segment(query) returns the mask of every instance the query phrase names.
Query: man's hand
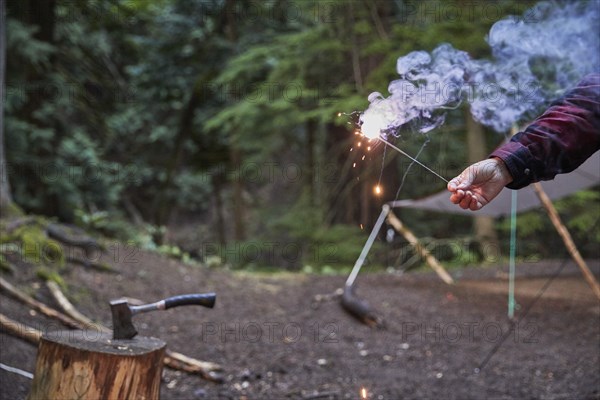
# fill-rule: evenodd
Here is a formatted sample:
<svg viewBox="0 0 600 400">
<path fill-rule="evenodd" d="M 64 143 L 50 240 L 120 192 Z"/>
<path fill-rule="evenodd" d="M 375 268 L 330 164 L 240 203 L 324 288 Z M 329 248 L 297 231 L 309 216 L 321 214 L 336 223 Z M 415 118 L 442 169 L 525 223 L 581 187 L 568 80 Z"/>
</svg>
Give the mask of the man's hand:
<svg viewBox="0 0 600 400">
<path fill-rule="evenodd" d="M 494 157 L 474 164 L 465 169 L 460 175 L 449 182 L 447 188 L 451 192 L 450 201 L 464 209 L 469 209 L 473 211 L 477 211 L 494 199 L 506 185 L 510 183 L 513 179 L 503 161 Z"/>
</svg>

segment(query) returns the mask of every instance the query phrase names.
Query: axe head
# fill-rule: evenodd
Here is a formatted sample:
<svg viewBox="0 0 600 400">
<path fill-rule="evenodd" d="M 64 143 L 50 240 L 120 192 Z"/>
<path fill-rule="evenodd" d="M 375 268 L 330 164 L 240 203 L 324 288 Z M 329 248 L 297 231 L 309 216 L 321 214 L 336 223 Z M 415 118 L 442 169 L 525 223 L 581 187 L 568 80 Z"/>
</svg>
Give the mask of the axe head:
<svg viewBox="0 0 600 400">
<path fill-rule="evenodd" d="M 132 318 L 132 312 L 126 300 L 122 299 L 110 301 L 111 313 L 112 311 L 113 335 L 113 339 L 131 339 L 138 333 L 133 325 Z"/>
</svg>

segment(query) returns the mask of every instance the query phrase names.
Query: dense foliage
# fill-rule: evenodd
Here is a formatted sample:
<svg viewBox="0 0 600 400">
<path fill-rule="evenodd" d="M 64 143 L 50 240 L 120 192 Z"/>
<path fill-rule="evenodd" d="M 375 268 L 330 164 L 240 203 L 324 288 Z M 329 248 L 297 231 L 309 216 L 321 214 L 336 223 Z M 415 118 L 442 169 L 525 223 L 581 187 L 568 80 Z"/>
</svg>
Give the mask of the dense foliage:
<svg viewBox="0 0 600 400">
<path fill-rule="evenodd" d="M 384 91 L 395 73 L 395 59 L 411 50 L 430 50 L 445 41 L 478 57 L 487 56 L 485 35 L 492 23 L 508 14 L 519 14 L 532 3 L 516 1 L 496 2 L 291 1 L 173 0 L 47 1 L 24 0 L 7 2 L 7 83 L 5 113 L 5 151 L 14 200 L 25 210 L 102 229 L 103 233 L 128 240 L 141 230 L 152 233 L 154 241 L 176 243 L 195 256 L 244 265 L 272 265 L 293 268 L 323 266 L 349 266 L 354 261 L 383 201 L 393 200 L 403 175 L 407 173 L 400 197 L 413 198 L 442 189 L 444 184 L 415 167 L 407 172 L 408 161 L 379 147 L 369 153 L 350 150 L 356 141 L 351 118 L 338 113 L 365 109 L 370 91 Z M 427 136 L 409 135 L 398 142 L 410 154 L 421 152 L 420 159 L 450 178 L 466 165 L 464 109 L 452 111 L 445 126 Z M 408 213 L 401 217 L 422 237 L 471 237 L 471 219 Z M 583 236 L 594 222 L 588 204 L 598 204 L 598 193 L 584 192 L 562 203 L 570 226 L 584 243 L 599 243 L 600 237 Z M 546 246 L 556 235 L 540 214 L 524 216 L 523 234 L 529 251 L 545 256 L 563 256 L 559 249 Z M 487 131 L 487 151 L 503 138 Z M 384 195 L 375 197 L 372 187 L 381 180 Z"/>
</svg>

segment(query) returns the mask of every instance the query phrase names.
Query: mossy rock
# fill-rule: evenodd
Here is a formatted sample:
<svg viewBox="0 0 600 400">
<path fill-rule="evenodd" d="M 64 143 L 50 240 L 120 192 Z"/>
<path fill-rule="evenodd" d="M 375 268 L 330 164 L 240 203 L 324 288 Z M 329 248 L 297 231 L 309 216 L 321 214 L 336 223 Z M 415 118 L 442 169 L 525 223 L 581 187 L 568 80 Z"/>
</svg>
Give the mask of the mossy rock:
<svg viewBox="0 0 600 400">
<path fill-rule="evenodd" d="M 37 265 L 46 265 L 61 271 L 65 266 L 65 255 L 64 250 L 60 243 L 48 237 L 45 228 L 47 222 L 44 218 L 40 218 L 31 223 L 20 226 L 8 235 L 3 235 L 1 243 L 18 243 L 21 248 L 21 255 L 24 261 Z"/>
</svg>

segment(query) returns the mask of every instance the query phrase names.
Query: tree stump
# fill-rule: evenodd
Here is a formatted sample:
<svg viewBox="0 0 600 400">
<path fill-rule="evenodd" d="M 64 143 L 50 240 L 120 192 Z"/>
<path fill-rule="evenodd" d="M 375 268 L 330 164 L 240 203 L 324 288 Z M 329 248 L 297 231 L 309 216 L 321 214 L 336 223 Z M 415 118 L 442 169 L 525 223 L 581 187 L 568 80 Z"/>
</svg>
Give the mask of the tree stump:
<svg viewBox="0 0 600 400">
<path fill-rule="evenodd" d="M 131 340 L 113 340 L 111 334 L 89 330 L 80 330 L 76 331 L 58 331 L 46 333 L 42 336 L 38 350 L 35 372 L 29 400 L 68 399 L 158 399 L 161 375 L 166 344 L 162 340 L 146 337 L 137 337 Z"/>
</svg>

